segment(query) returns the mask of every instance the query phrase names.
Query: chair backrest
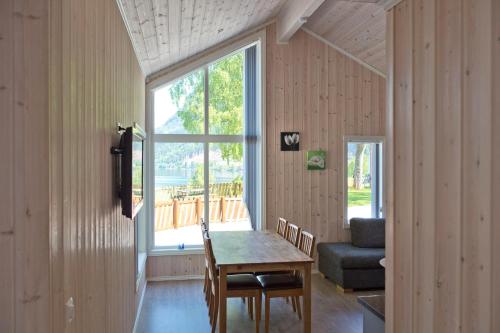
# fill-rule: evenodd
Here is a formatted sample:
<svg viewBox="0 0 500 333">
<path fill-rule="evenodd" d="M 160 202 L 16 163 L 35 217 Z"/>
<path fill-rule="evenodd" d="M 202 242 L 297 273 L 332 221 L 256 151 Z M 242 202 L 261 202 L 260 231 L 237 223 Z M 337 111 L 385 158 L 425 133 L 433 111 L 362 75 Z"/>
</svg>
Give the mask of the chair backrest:
<svg viewBox="0 0 500 333">
<path fill-rule="evenodd" d="M 203 237 L 206 234 L 208 234 L 208 228 L 203 218 L 201 218 L 200 221 L 200 226 Z"/>
<path fill-rule="evenodd" d="M 217 274 L 217 270 L 215 264 L 215 260 L 212 247 L 211 240 L 208 235 L 209 234 L 204 234 L 203 239 L 204 237 L 204 243 L 205 253 L 206 263 L 208 267 L 210 282 L 211 280 L 213 290 L 218 290 Z"/>
<path fill-rule="evenodd" d="M 298 245 L 299 250 L 306 254 L 310 257 L 312 258 L 314 253 L 315 241 L 315 237 L 310 233 L 306 231 L 302 230 L 300 234 Z"/>
<path fill-rule="evenodd" d="M 276 231 L 276 232 L 284 238 L 287 230 L 288 221 L 285 219 L 281 217 L 280 216 L 277 224 Z"/>
<path fill-rule="evenodd" d="M 297 246 L 300 232 L 302 230 L 296 225 L 288 222 L 285 235 L 285 239 L 287 240 L 295 246 Z"/>
</svg>

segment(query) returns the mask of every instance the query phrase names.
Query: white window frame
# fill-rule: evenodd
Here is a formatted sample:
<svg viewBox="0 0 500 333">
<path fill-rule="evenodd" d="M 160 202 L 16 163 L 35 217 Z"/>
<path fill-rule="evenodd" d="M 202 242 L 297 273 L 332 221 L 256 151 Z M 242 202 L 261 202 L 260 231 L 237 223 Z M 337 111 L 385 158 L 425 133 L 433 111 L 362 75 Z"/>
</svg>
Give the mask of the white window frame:
<svg viewBox="0 0 500 333">
<path fill-rule="evenodd" d="M 385 173 L 383 172 L 385 160 L 385 136 L 344 136 L 343 145 L 343 166 L 342 164 L 343 172 L 343 210 L 344 214 L 343 221 L 343 225 L 344 229 L 350 229 L 350 224 L 348 218 L 348 143 L 374 143 L 381 144 L 382 148 L 382 156 L 381 160 L 382 166 L 381 174 L 382 180 L 379 184 L 379 186 L 382 186 L 381 203 L 382 209 L 382 216 L 386 217 L 385 184 Z"/>
<path fill-rule="evenodd" d="M 253 45 L 257 47 L 257 119 L 258 130 L 257 149 L 257 154 L 260 158 L 257 174 L 260 181 L 256 189 L 257 193 L 261 194 L 257 203 L 257 213 L 255 219 L 255 225 L 258 230 L 265 230 L 266 226 L 265 220 L 266 202 L 265 191 L 266 187 L 265 158 L 266 154 L 265 147 L 266 137 L 265 118 L 265 80 L 266 30 L 262 30 L 240 39 L 228 45 L 222 46 L 175 68 L 161 76 L 154 79 L 146 84 L 146 130 L 150 139 L 146 143 L 146 192 L 147 238 L 148 256 L 204 254 L 203 245 L 198 248 L 192 248 L 180 250 L 176 248 L 154 247 L 154 142 L 203 142 L 206 150 L 208 143 L 225 142 L 235 142 L 242 143 L 245 135 L 210 135 L 209 141 L 205 134 L 196 135 L 188 134 L 181 134 L 164 136 L 154 133 L 154 91 L 195 71 L 205 68 L 205 90 L 208 90 L 208 66 L 224 58 Z M 205 168 L 205 179 L 208 179 L 208 168 Z M 208 108 L 205 104 L 205 117 L 207 117 Z M 204 163 L 208 163 L 206 152 Z M 207 128 L 204 133 L 209 133 Z M 208 204 L 204 209 L 209 209 Z M 207 97 L 204 103 L 208 103 Z M 205 127 L 209 123 L 205 122 Z"/>
</svg>

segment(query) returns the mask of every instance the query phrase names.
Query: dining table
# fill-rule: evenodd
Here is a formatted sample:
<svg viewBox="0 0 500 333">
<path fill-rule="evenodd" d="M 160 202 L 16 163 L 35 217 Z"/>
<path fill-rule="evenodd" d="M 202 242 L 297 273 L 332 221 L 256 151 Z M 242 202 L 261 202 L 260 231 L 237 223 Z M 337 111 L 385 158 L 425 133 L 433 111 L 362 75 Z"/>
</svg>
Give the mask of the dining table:
<svg viewBox="0 0 500 333">
<path fill-rule="evenodd" d="M 281 271 L 302 271 L 303 303 L 303 332 L 311 333 L 311 271 L 314 260 L 275 232 L 265 231 L 221 231 L 209 233 L 212 240 L 212 246 L 217 268 L 219 272 L 219 332 L 226 333 L 227 329 L 227 275 L 231 273 L 239 273 Z"/>
</svg>

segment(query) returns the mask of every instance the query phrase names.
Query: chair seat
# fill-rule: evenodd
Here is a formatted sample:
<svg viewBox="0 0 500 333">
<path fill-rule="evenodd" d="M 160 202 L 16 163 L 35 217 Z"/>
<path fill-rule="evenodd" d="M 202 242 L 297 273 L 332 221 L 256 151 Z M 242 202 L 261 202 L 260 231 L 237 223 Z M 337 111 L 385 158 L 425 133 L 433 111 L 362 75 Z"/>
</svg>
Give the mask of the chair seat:
<svg viewBox="0 0 500 333">
<path fill-rule="evenodd" d="M 280 289 L 289 289 L 302 288 L 302 283 L 301 279 L 296 276 L 292 274 L 269 274 L 265 275 L 261 275 L 257 276 L 258 281 L 259 281 L 261 286 L 265 289 L 271 289 L 275 290 Z"/>
<path fill-rule="evenodd" d="M 227 289 L 230 290 L 237 290 L 250 289 L 261 288 L 261 286 L 259 282 L 256 277 L 252 274 L 236 274 L 232 275 L 228 275 L 227 278 Z"/>
</svg>

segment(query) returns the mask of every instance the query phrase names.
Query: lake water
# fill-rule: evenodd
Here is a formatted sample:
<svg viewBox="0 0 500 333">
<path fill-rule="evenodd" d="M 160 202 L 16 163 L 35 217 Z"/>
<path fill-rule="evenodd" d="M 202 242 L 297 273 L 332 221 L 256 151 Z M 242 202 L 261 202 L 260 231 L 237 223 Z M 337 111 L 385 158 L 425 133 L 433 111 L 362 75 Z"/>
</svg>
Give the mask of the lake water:
<svg viewBox="0 0 500 333">
<path fill-rule="evenodd" d="M 192 169 L 185 168 L 183 169 L 164 169 L 155 171 L 155 188 L 163 188 L 171 186 L 177 186 L 188 185 L 196 170 Z M 239 175 L 243 175 L 243 170 L 217 170 L 213 175 L 214 183 L 227 183 L 231 182 Z"/>
</svg>

